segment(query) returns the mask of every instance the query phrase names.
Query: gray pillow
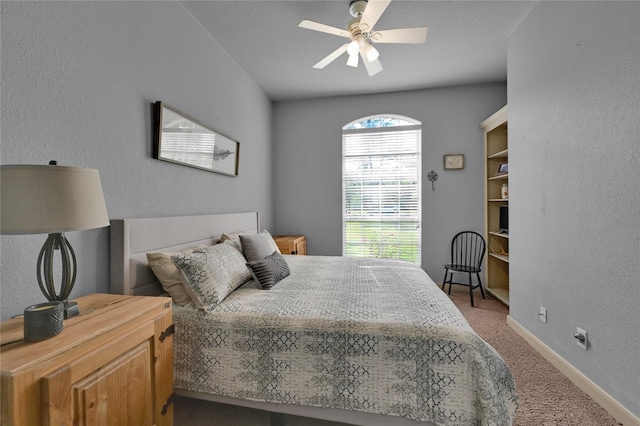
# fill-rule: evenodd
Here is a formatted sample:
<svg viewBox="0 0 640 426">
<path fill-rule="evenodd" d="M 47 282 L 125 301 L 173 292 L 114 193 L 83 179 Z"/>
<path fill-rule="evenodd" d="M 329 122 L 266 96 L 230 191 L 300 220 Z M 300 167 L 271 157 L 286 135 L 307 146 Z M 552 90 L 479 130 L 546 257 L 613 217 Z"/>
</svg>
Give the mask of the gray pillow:
<svg viewBox="0 0 640 426">
<path fill-rule="evenodd" d="M 267 290 L 273 287 L 277 282 L 290 275 L 290 270 L 285 260 L 281 254 L 277 252 L 274 252 L 263 259 L 250 262 L 246 265 L 251 269 L 254 279 L 259 282 L 263 289 Z"/>
<path fill-rule="evenodd" d="M 236 247 L 230 243 L 222 243 L 209 247 L 196 249 L 191 253 L 176 254 L 170 258 L 181 271 L 185 288 L 198 308 L 203 309 L 215 307 L 219 303 L 238 287 L 251 279 L 251 274 L 246 265 L 246 260 Z"/>
<path fill-rule="evenodd" d="M 243 253 L 247 261 L 251 262 L 264 259 L 266 257 L 271 255 L 274 251 L 274 250 L 269 241 L 265 236 L 258 234 L 254 235 L 241 235 L 239 236 Z"/>
</svg>

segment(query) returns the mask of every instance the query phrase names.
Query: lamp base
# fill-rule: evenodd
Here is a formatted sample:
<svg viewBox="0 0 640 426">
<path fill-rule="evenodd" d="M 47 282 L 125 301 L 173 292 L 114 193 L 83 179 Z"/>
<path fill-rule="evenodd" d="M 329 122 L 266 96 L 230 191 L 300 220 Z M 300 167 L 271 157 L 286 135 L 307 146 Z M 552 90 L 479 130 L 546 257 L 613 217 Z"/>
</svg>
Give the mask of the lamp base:
<svg viewBox="0 0 640 426">
<path fill-rule="evenodd" d="M 64 319 L 68 319 L 80 314 L 79 308 L 77 302 L 72 302 L 64 301 Z"/>
</svg>

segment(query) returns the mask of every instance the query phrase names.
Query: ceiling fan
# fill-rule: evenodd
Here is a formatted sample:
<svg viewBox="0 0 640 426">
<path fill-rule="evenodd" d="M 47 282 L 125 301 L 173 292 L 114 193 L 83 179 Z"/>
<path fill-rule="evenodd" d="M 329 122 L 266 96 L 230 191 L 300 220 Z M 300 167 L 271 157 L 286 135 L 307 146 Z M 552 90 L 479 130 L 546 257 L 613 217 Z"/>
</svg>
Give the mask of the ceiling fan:
<svg viewBox="0 0 640 426">
<path fill-rule="evenodd" d="M 355 0 L 350 3 L 349 11 L 353 19 L 349 21 L 346 30 L 307 20 L 303 20 L 299 25 L 299 27 L 335 35 L 351 39 L 351 42 L 345 44 L 314 65 L 313 68 L 322 69 L 346 52 L 350 55 L 346 65 L 353 67 L 358 67 L 358 53 L 362 60 L 370 77 L 378 73 L 383 69 L 378 57 L 379 53 L 371 43 L 397 43 L 420 44 L 425 42 L 428 28 L 426 27 L 407 28 L 378 31 L 373 30 L 375 25 L 392 0 Z"/>
</svg>

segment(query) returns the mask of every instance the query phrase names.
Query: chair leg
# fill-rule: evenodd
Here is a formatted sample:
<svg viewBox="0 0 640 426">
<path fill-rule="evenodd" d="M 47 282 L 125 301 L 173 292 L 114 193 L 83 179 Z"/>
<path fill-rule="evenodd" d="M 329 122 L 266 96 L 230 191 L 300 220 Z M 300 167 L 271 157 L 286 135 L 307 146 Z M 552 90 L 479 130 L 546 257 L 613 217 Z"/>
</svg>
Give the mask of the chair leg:
<svg viewBox="0 0 640 426">
<path fill-rule="evenodd" d="M 480 289 L 481 289 L 482 298 L 485 299 L 486 299 L 483 288 L 481 278 L 479 273 L 477 273 L 477 277 Z"/>
<path fill-rule="evenodd" d="M 469 275 L 469 288 L 471 305 L 473 308 L 474 306 L 473 291 L 472 276 L 470 272 Z"/>
<path fill-rule="evenodd" d="M 452 272 L 447 269 L 445 271 L 445 277 L 442 284 L 442 290 L 445 291 L 445 286 L 448 282 L 449 286 L 448 293 L 450 296 L 451 292 L 452 282 L 453 276 L 453 272 Z M 450 278 L 449 276 L 450 273 Z M 449 277 L 448 279 L 446 278 Z"/>
</svg>

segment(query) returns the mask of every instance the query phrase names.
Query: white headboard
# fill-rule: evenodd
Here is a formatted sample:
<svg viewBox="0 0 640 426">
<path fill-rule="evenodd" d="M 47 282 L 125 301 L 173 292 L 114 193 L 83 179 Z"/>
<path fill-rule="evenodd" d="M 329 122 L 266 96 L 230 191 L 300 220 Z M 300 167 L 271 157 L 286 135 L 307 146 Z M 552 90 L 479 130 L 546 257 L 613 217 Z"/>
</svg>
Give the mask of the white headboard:
<svg viewBox="0 0 640 426">
<path fill-rule="evenodd" d="M 202 244 L 216 244 L 223 233 L 252 232 L 260 232 L 259 216 L 257 212 L 247 212 L 205 215 L 146 218 L 132 218 L 111 220 L 110 235 L 110 292 L 115 294 L 138 295 L 158 295 L 163 293 L 162 287 L 147 264 L 146 253 L 152 251 L 172 252 Z"/>
</svg>

